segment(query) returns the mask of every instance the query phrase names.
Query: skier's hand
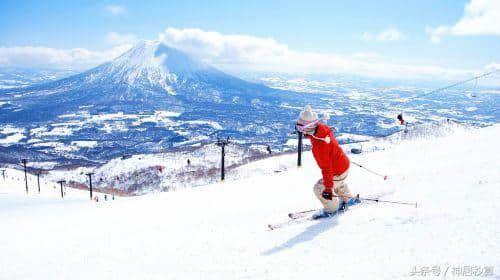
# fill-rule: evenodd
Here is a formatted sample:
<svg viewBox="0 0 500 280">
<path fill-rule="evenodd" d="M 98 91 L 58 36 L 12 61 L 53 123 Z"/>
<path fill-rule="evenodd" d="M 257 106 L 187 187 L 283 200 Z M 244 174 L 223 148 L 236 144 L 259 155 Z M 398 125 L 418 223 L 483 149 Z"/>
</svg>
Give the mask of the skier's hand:
<svg viewBox="0 0 500 280">
<path fill-rule="evenodd" d="M 333 194 L 332 196 L 332 191 L 330 190 L 326 190 L 322 192 L 322 197 L 327 200 L 332 200 Z"/>
</svg>

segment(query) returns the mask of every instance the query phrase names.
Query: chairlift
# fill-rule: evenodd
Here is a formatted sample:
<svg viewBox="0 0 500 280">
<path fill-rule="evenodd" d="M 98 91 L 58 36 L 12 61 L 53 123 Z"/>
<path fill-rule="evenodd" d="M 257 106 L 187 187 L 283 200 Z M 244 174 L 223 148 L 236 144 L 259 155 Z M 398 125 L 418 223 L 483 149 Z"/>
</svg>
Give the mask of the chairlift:
<svg viewBox="0 0 500 280">
<path fill-rule="evenodd" d="M 401 111 L 401 113 L 397 115 L 397 119 L 400 121 L 400 125 L 405 125 L 406 122 L 405 121 L 403 118 L 403 114 Z"/>
<path fill-rule="evenodd" d="M 362 150 L 362 146 L 361 144 L 359 148 L 351 148 L 351 153 L 356 154 L 361 154 L 363 149 Z"/>
<path fill-rule="evenodd" d="M 123 156 L 122 154 L 121 160 L 125 160 L 130 158 L 133 156 L 129 154 L 124 154 Z"/>
<path fill-rule="evenodd" d="M 404 133 L 408 133 L 408 124 L 403 118 L 403 114 L 401 111 L 401 113 L 397 115 L 397 119 L 400 121 L 400 125 L 404 126 Z"/>
<path fill-rule="evenodd" d="M 356 154 L 361 154 L 362 153 L 362 149 L 358 148 L 352 148 L 351 151 L 351 153 Z"/>
</svg>

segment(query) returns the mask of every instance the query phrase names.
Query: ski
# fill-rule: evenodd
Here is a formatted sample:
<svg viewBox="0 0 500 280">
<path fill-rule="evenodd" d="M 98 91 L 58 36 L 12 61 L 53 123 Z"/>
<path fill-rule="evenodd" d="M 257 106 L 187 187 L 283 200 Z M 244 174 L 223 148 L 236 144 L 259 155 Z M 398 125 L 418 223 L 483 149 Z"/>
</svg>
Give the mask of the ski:
<svg viewBox="0 0 500 280">
<path fill-rule="evenodd" d="M 308 215 L 306 215 L 302 216 L 303 219 L 298 218 L 294 219 L 291 219 L 280 223 L 272 224 L 268 224 L 269 231 L 270 230 L 274 230 L 288 226 L 294 224 L 299 224 L 308 221 L 313 221 L 312 217 Z"/>
<path fill-rule="evenodd" d="M 311 213 L 321 210 L 320 209 L 310 210 L 294 213 L 289 213 L 292 214 L 293 218 L 292 217 L 287 221 L 275 224 L 269 224 L 268 227 L 271 230 L 275 230 L 287 226 L 295 224 L 300 224 L 309 221 L 313 221 L 327 219 L 335 217 L 342 214 L 347 211 L 348 208 L 344 209 L 341 209 L 337 211 L 330 215 L 326 216 L 312 217 Z"/>
<path fill-rule="evenodd" d="M 349 208 L 339 210 L 333 214 L 329 216 L 313 218 L 311 214 L 321 209 L 313 209 L 302 211 L 289 213 L 288 216 L 290 220 L 279 223 L 273 224 L 268 224 L 268 229 L 273 230 L 278 229 L 290 225 L 295 224 L 299 224 L 307 221 L 311 221 L 329 218 L 335 217 L 344 213 L 351 207 L 355 206 L 362 203 L 364 204 L 369 203 L 376 203 L 376 201 L 361 201 L 357 203 L 348 207 Z M 392 193 L 393 192 L 383 192 L 376 195 L 374 199 L 376 200 L 385 195 Z M 359 195 L 356 196 L 359 197 Z"/>
<path fill-rule="evenodd" d="M 311 213 L 319 211 L 321 209 L 310 209 L 312 210 L 308 210 L 297 212 L 293 212 L 288 214 L 288 217 L 291 219 L 299 219 L 305 216 L 306 216 Z M 353 197 L 357 197 L 359 200 L 359 194 Z M 357 204 L 361 202 L 356 203 Z"/>
<path fill-rule="evenodd" d="M 296 212 L 289 213 L 288 216 L 291 219 L 298 219 L 307 216 L 309 214 L 320 210 L 319 208 L 317 209 L 313 209 L 304 211 Z"/>
</svg>

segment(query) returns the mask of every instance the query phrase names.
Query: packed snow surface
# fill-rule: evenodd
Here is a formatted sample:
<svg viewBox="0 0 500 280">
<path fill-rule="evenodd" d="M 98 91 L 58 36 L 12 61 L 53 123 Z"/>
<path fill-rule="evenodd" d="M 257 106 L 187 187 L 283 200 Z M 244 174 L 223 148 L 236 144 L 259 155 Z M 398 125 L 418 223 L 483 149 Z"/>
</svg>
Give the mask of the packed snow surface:
<svg viewBox="0 0 500 280">
<path fill-rule="evenodd" d="M 448 135 L 440 137 L 424 137 L 371 153 L 350 156 L 351 160 L 390 177 L 385 181 L 352 164 L 348 180 L 351 190 L 363 197 L 374 197 L 383 193 L 382 199 L 412 202 L 418 202 L 418 207 L 381 203 L 363 203 L 353 207 L 342 215 L 326 220 L 297 223 L 272 231 L 268 230 L 267 224 L 287 221 L 289 212 L 320 207 L 311 189 L 321 174 L 310 154 L 304 155 L 304 167 L 268 175 L 258 175 L 245 179 L 172 192 L 104 201 L 100 193 L 100 202 L 90 202 L 88 192 L 68 189 L 66 198 L 60 199 L 60 191 L 52 182 L 42 186 L 41 195 L 36 192 L 34 176 L 29 178 L 30 193 L 26 196 L 22 172 L 8 169 L 6 181 L 0 176 L 0 214 L 2 236 L 0 240 L 0 279 L 405 279 L 444 279 L 455 279 L 458 269 L 479 268 L 493 278 L 500 276 L 500 207 L 498 201 L 500 197 L 500 146 L 500 125 L 479 129 L 456 129 Z M 282 162 L 296 160 L 292 154 L 255 162 L 251 165 L 275 170 Z M 411 275 L 427 267 L 440 270 L 440 277 L 416 277 Z M 466 277 L 462 279 L 476 279 L 482 277 Z"/>
</svg>

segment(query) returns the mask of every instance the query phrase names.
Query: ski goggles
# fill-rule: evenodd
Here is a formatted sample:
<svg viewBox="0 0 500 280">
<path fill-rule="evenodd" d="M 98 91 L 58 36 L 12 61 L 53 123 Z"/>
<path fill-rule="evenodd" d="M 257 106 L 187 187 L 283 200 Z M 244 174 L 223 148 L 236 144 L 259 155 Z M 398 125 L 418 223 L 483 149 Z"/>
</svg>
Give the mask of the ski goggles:
<svg viewBox="0 0 500 280">
<path fill-rule="evenodd" d="M 306 124 L 296 123 L 296 127 L 295 125 L 296 131 L 297 131 L 305 134 L 308 129 L 311 128 L 315 127 L 319 122 L 319 120 L 315 120 L 311 122 Z"/>
</svg>

